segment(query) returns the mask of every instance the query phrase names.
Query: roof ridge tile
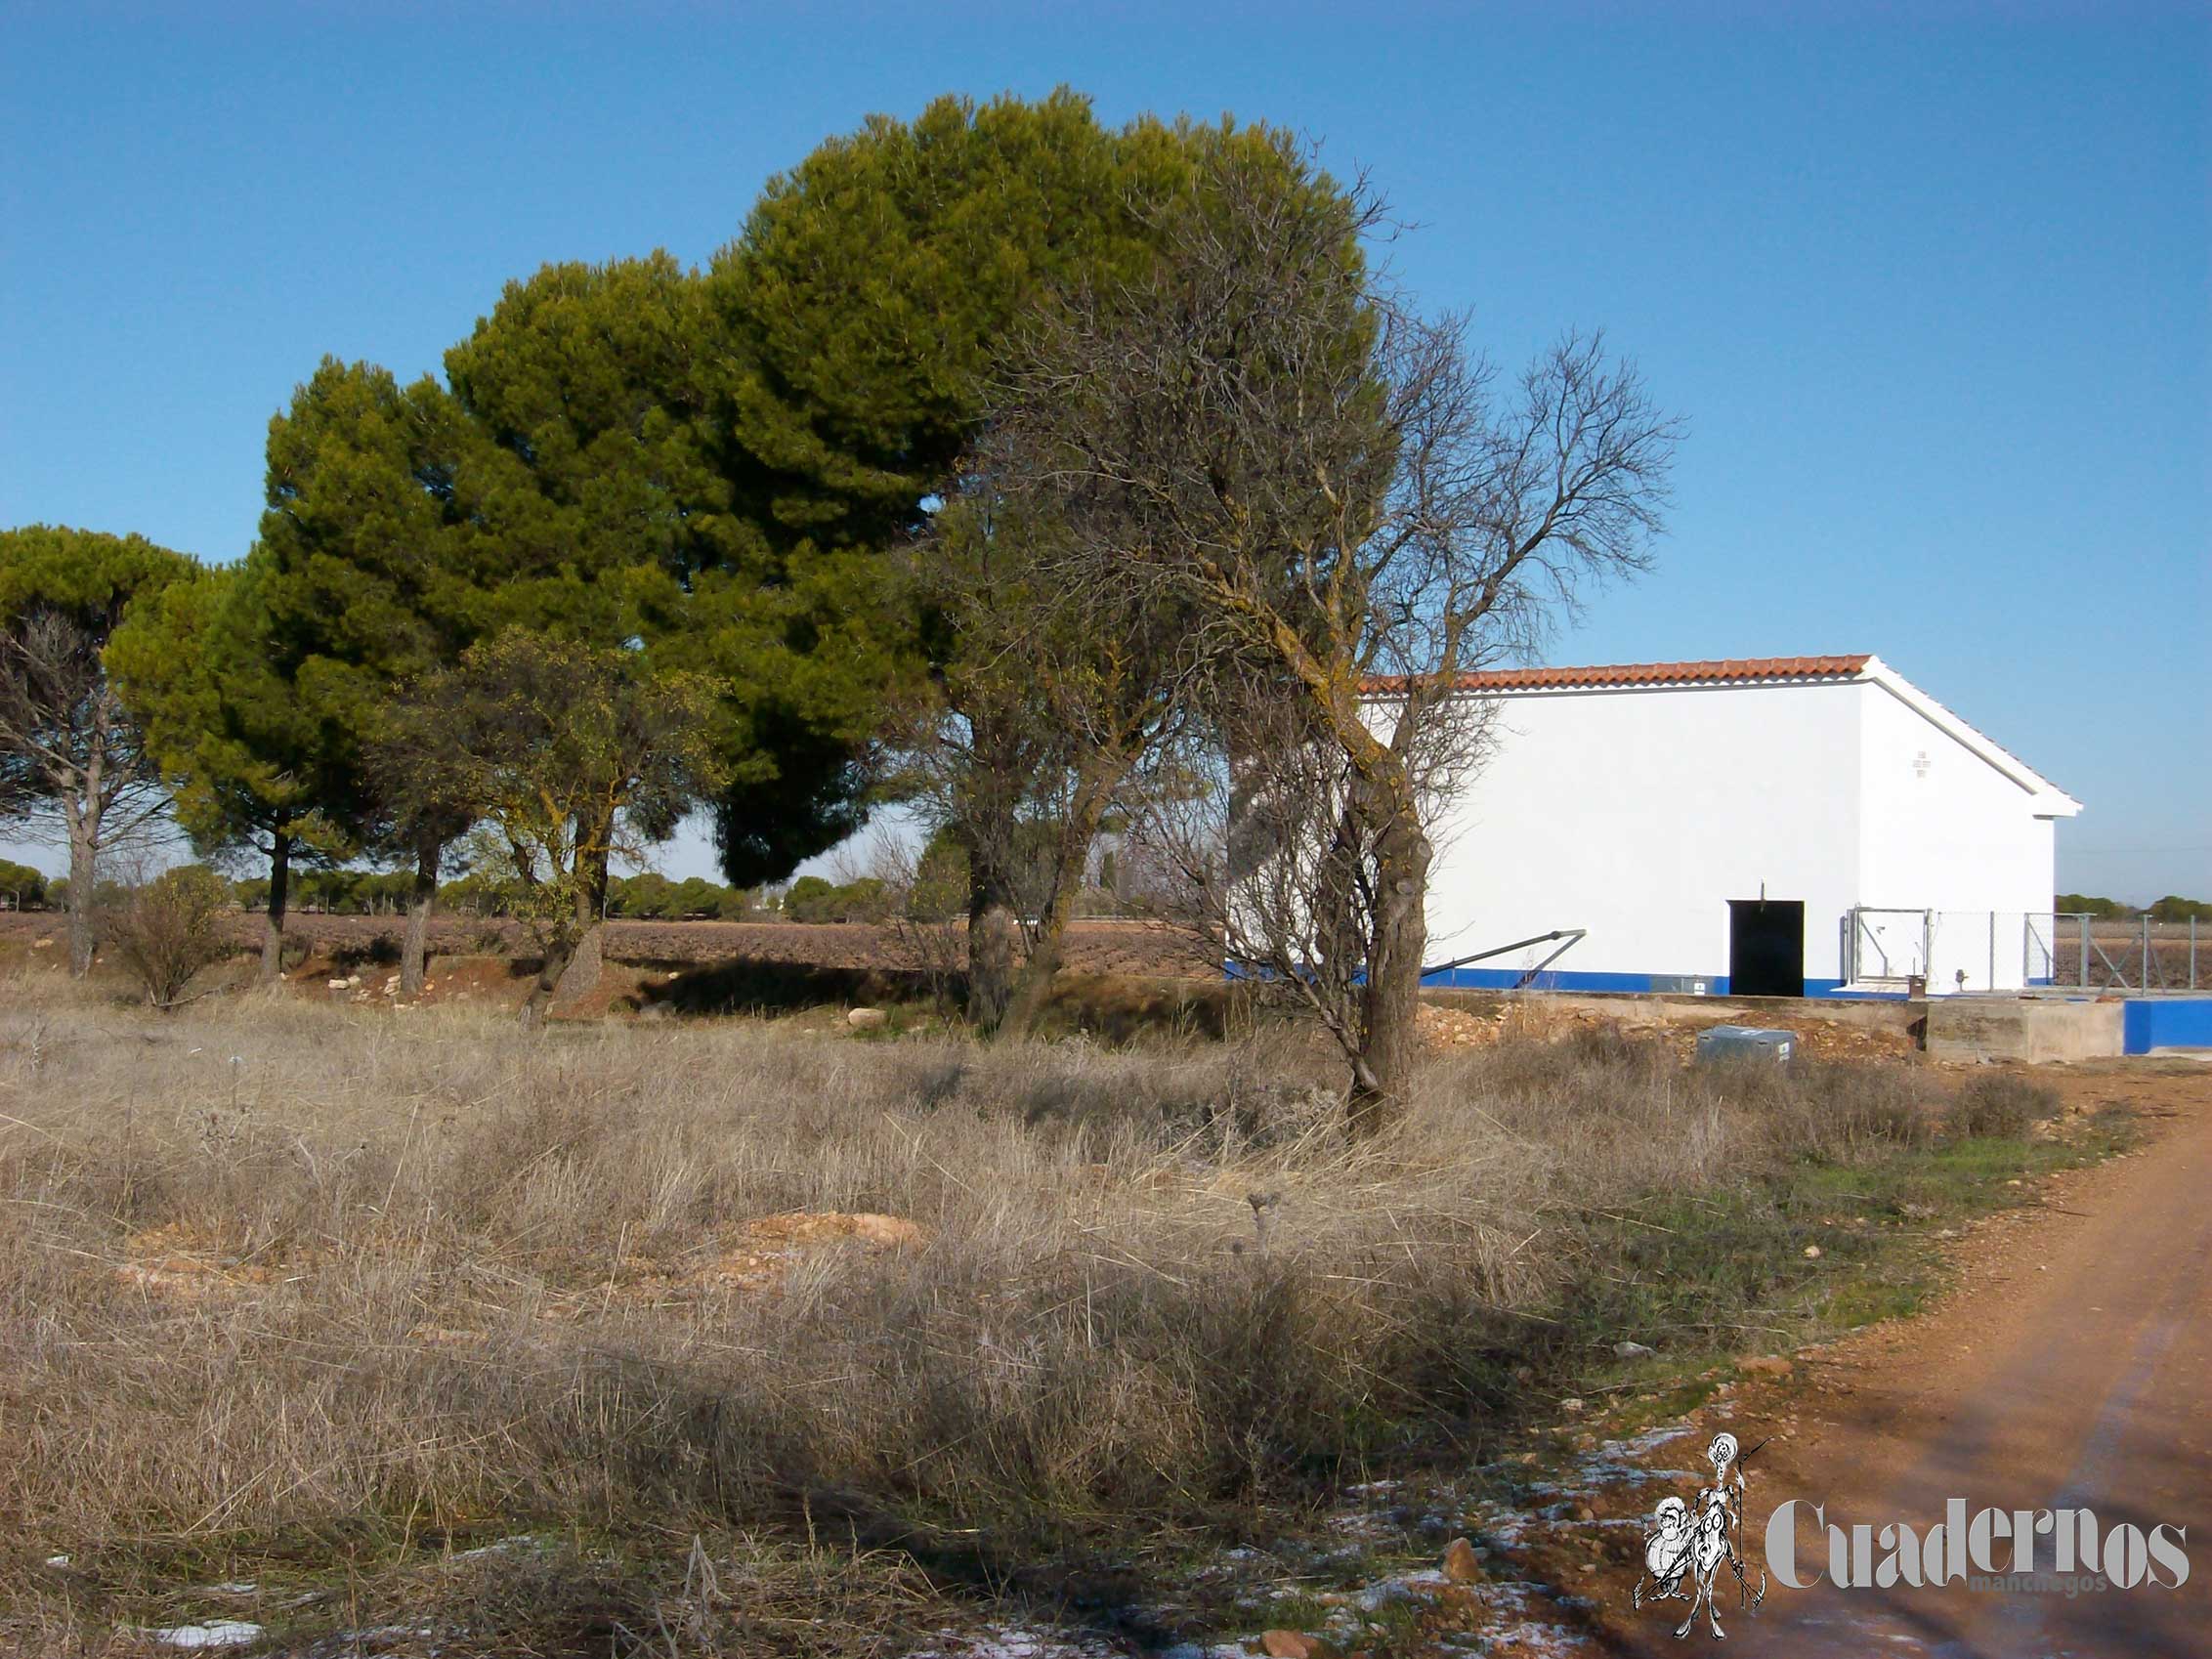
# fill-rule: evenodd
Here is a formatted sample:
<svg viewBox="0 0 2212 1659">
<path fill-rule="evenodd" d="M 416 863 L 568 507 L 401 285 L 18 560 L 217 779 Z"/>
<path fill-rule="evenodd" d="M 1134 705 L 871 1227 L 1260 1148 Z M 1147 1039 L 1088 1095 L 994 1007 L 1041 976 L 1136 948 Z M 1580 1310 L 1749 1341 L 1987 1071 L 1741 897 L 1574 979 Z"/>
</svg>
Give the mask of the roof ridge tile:
<svg viewBox="0 0 2212 1659">
<path fill-rule="evenodd" d="M 1462 674 L 1457 685 L 1463 690 L 1499 690 L 1723 683 L 1744 681 L 1847 679 L 1857 676 L 1873 659 L 1871 654 L 1831 655 L 1691 660 L 1616 664 L 1541 666 L 1484 669 Z M 1401 681 L 1401 676 L 1371 676 L 1365 689 L 1381 692 Z"/>
</svg>

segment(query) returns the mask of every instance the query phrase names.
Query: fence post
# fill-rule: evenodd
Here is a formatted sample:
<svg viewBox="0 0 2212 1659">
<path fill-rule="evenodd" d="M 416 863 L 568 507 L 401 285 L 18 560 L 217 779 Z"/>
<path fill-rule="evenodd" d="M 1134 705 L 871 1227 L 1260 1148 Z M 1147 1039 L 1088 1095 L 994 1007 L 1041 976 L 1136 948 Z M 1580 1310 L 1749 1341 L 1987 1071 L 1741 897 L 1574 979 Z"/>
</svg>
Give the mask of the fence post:
<svg viewBox="0 0 2212 1659">
<path fill-rule="evenodd" d="M 2190 973 L 2189 988 L 2193 992 L 2197 987 L 2197 917 L 2192 914 L 2190 919 Z"/>
<path fill-rule="evenodd" d="M 2090 988 L 2089 971 L 2090 939 L 2089 934 L 2090 920 L 2087 915 L 2078 915 L 2076 918 L 2079 953 L 2079 971 L 2078 984 L 2085 992 Z"/>
<path fill-rule="evenodd" d="M 2148 991 L 2150 985 L 2151 944 L 2150 919 L 2147 911 L 2141 918 L 2142 959 L 2140 976 L 2142 989 Z"/>
</svg>

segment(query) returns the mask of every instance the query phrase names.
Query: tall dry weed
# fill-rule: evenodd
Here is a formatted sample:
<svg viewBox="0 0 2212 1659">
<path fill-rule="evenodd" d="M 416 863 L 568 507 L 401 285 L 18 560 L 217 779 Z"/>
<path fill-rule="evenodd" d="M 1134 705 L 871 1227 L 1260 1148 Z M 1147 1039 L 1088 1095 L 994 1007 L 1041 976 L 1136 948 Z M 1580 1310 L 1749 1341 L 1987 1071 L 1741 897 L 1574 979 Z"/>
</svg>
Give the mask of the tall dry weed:
<svg viewBox="0 0 2212 1659">
<path fill-rule="evenodd" d="M 1638 1042 L 1518 1042 L 1430 1068 L 1401 1134 L 1348 1146 L 1326 1057 L 1276 1031 L 1251 1042 L 1124 1050 L 798 1037 L 751 1023 L 565 1027 L 532 1040 L 489 1013 L 344 1011 L 258 996 L 153 1018 L 41 990 L 0 1016 L 0 1519 L 31 1555 L 70 1554 L 116 1596 L 169 1553 L 314 1538 L 402 1562 L 422 1541 L 533 1524 L 630 1535 L 733 1526 L 791 1539 L 830 1523 L 852 1546 L 1009 1561 L 1049 1545 L 1205 1517 L 1282 1495 L 1439 1425 L 1466 1438 L 1510 1402 L 1512 1367 L 1563 1338 L 1544 1310 L 1575 1273 L 1579 1217 L 1649 1193 L 1712 1189 L 1799 1156 L 1849 1157 L 1861 1140 L 1920 1132 L 1917 1083 L 1695 1075 Z M 793 1216 L 892 1216 L 912 1232 L 806 1234 Z"/>
</svg>

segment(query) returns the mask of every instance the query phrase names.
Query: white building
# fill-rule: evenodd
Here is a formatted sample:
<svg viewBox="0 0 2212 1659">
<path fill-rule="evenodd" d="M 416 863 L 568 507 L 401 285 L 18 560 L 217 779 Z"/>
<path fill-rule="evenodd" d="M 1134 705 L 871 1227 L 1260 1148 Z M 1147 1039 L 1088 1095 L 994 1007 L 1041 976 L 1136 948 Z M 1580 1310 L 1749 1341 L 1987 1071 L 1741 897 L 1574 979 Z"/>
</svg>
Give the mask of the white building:
<svg viewBox="0 0 2212 1659">
<path fill-rule="evenodd" d="M 1869 655 L 1484 672 L 1468 678 L 1468 694 L 1493 701 L 1495 753 L 1432 830 L 1437 848 L 1428 900 L 1429 962 L 1447 963 L 1539 935 L 1586 929 L 1532 982 L 1563 989 L 1805 995 L 1901 991 L 1918 978 L 1933 992 L 2016 988 L 2050 977 L 2055 820 L 2078 813 L 2078 802 Z M 1514 986 L 1559 947 L 1551 939 L 1429 974 L 1427 985 Z"/>
</svg>

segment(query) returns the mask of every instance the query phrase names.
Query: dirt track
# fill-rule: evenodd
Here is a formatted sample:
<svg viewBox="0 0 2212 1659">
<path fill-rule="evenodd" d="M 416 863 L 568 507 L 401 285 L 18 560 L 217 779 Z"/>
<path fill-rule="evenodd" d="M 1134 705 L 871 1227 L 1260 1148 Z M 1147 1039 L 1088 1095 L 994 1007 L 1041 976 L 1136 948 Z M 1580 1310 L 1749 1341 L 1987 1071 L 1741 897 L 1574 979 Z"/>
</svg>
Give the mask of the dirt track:
<svg viewBox="0 0 2212 1659">
<path fill-rule="evenodd" d="M 1771 1510 L 1791 1497 L 1824 1505 L 1829 1521 L 1911 1524 L 1923 1537 L 1955 1497 L 1973 1510 L 2091 1508 L 2102 1526 L 2187 1526 L 2190 1578 L 2181 1590 L 2146 1587 L 2084 1594 L 1942 1588 L 1770 1590 L 1757 1616 L 1735 1613 L 1732 1593 L 1721 1601 L 1731 1651 L 1834 1659 L 1879 1654 L 1968 1659 L 2212 1654 L 2212 1065 L 2175 1073 L 2115 1068 L 2068 1079 L 2067 1089 L 2125 1095 L 2153 1133 L 2146 1150 L 2046 1183 L 2045 1206 L 2014 1212 L 1979 1229 L 1963 1250 L 1961 1286 L 1929 1317 L 1869 1331 L 1802 1361 L 1794 1383 L 1742 1399 L 1737 1432 L 1777 1436 L 1756 1462 L 1747 1512 L 1754 1565 L 1765 1556 L 1762 1532 Z M 1674 1612 L 1614 1624 L 1614 1651 L 1636 1654 L 1682 1651 L 1670 1638 Z M 1825 1563 L 1825 1545 L 1809 1522 L 1799 1529 L 1799 1577 Z M 2050 1572 L 2052 1544 L 2044 1539 L 2035 1565 Z M 1703 1617 L 1688 1640 L 1712 1647 Z M 1626 1596 L 1604 1598 L 1625 1616 Z"/>
</svg>

